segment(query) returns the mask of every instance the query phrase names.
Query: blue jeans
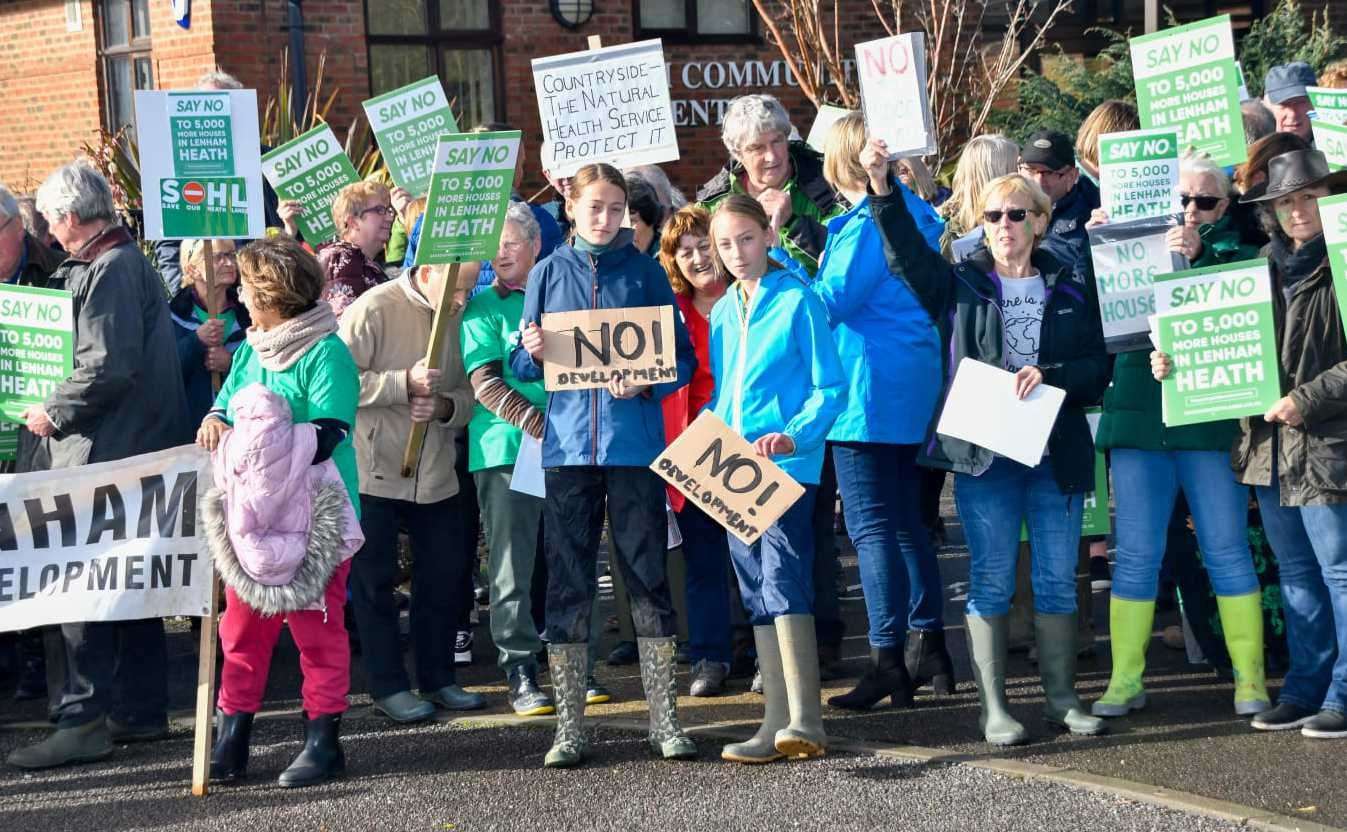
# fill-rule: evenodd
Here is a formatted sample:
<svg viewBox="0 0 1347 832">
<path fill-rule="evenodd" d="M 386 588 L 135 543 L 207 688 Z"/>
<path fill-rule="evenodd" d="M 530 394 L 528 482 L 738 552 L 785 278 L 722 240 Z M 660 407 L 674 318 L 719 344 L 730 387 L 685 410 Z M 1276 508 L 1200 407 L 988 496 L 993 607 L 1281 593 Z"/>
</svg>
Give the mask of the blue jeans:
<svg viewBox="0 0 1347 832">
<path fill-rule="evenodd" d="M 1157 595 L 1159 573 L 1166 546 L 1168 526 L 1180 487 L 1192 515 L 1203 564 L 1218 596 L 1239 596 L 1260 591 L 1247 538 L 1248 487 L 1237 482 L 1230 467 L 1228 451 L 1150 451 L 1130 449 L 1111 450 L 1111 465 L 1116 505 L 1116 532 L 1117 554 L 1111 594 L 1132 601 L 1154 601 Z"/>
<path fill-rule="evenodd" d="M 1031 552 L 1031 574 L 1036 612 L 1048 614 L 1067 614 L 1076 612 L 1076 572 L 1083 511 L 1083 494 L 1063 494 L 1056 483 L 1049 461 L 1030 469 L 1008 458 L 997 458 L 981 476 L 955 474 L 956 505 L 970 551 L 970 587 L 966 613 L 986 618 L 1008 614 L 1014 589 L 1021 528 L 1027 522 Z"/>
<path fill-rule="evenodd" d="M 1288 507 L 1280 506 L 1280 491 L 1274 469 L 1272 486 L 1256 488 L 1264 530 L 1278 560 L 1290 663 L 1279 699 L 1302 707 L 1347 712 L 1347 504 Z"/>
<path fill-rule="evenodd" d="M 876 648 L 892 648 L 903 644 L 906 629 L 943 630 L 943 586 L 934 549 L 921 517 L 921 478 L 915 463 L 918 446 L 874 443 L 832 443 L 833 455 L 849 535 L 857 551 L 859 571 L 869 622 L 869 644 Z"/>
<path fill-rule="evenodd" d="M 731 621 L 729 575 L 729 551 L 726 530 L 689 501 L 677 515 L 677 522 L 683 538 L 682 546 L 686 572 L 686 602 L 689 643 L 687 652 L 694 663 L 701 660 L 727 662 L 731 660 Z"/>
<path fill-rule="evenodd" d="M 729 548 L 749 622 L 753 626 L 767 626 L 776 618 L 783 615 L 812 614 L 814 535 L 812 520 L 817 486 L 805 485 L 805 494 L 750 546 L 732 535 L 728 536 Z"/>
</svg>

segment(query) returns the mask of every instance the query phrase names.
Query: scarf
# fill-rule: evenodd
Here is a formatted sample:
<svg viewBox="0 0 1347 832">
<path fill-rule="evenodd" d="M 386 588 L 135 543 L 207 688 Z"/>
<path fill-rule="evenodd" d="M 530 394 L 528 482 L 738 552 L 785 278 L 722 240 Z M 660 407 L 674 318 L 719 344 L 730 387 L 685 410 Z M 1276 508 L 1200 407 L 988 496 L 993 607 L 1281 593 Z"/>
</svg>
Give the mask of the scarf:
<svg viewBox="0 0 1347 832">
<path fill-rule="evenodd" d="M 576 234 L 572 245 L 577 250 L 584 253 L 597 256 L 607 252 L 615 248 L 620 235 L 616 235 L 609 243 L 601 246 L 592 243 L 586 240 L 578 234 Z"/>
<path fill-rule="evenodd" d="M 1326 239 L 1322 234 L 1293 251 L 1282 235 L 1273 235 L 1271 246 L 1272 260 L 1279 273 L 1285 298 L 1289 300 L 1296 286 L 1315 272 L 1325 261 L 1327 257 Z"/>
<path fill-rule="evenodd" d="M 311 309 L 285 321 L 273 329 L 261 331 L 255 325 L 247 330 L 247 340 L 265 369 L 275 372 L 285 371 L 293 365 L 317 342 L 338 329 L 337 319 L 330 305 L 325 301 L 318 301 Z"/>
</svg>

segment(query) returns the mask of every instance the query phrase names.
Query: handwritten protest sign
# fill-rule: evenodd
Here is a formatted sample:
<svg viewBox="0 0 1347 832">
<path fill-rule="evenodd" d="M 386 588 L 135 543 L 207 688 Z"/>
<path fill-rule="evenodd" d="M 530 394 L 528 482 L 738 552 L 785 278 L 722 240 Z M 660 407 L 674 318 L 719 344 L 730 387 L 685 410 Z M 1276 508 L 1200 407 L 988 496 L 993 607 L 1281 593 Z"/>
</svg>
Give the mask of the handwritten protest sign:
<svg viewBox="0 0 1347 832">
<path fill-rule="evenodd" d="M 544 335 L 544 386 L 548 392 L 606 387 L 610 379 L 619 375 L 634 384 L 657 384 L 677 380 L 674 338 L 673 306 L 653 306 L 604 309 L 542 314 L 541 325 Z"/>
<path fill-rule="evenodd" d="M 205 477 L 206 453 L 192 445 L 136 457 L 60 470 L 0 476 L 0 509 L 6 541 L 0 560 L 0 632 L 70 622 L 140 619 L 179 615 L 200 616 L 208 612 L 212 586 L 212 569 L 196 519 L 197 483 Z"/>
<path fill-rule="evenodd" d="M 1318 120 L 1347 125 L 1347 89 L 1330 88 L 1314 86 L 1307 86 L 1306 90 L 1317 119 Z"/>
<path fill-rule="evenodd" d="M 935 153 L 937 146 L 926 89 L 927 77 L 923 34 L 908 33 L 887 38 L 856 44 L 855 51 L 862 106 L 868 133 L 886 142 L 891 159 L 907 156 L 919 156 Z"/>
<path fill-rule="evenodd" d="M 298 220 L 299 230 L 306 241 L 314 245 L 331 239 L 338 233 L 330 207 L 342 188 L 359 180 L 356 171 L 328 125 L 322 124 L 262 156 L 263 173 L 281 200 L 300 202 L 305 210 Z"/>
<path fill-rule="evenodd" d="M 1319 203 L 1320 212 L 1337 301 L 1343 326 L 1347 329 L 1347 194 L 1320 198 Z"/>
<path fill-rule="evenodd" d="M 521 135 L 519 130 L 441 136 L 437 147 L 421 237 L 416 251 L 415 266 L 491 259 L 496 253 L 512 188 Z"/>
<path fill-rule="evenodd" d="M 1188 268 L 1186 259 L 1170 251 L 1165 236 L 1175 221 L 1171 217 L 1100 226 L 1088 231 L 1101 320 L 1107 350 L 1113 353 L 1142 348 L 1148 345 L 1148 316 L 1155 314 L 1153 284 L 1156 276 Z"/>
<path fill-rule="evenodd" d="M 432 168 L 439 135 L 459 132 L 439 78 L 432 76 L 362 102 L 385 164 L 394 183 L 416 196 L 427 194 Z"/>
<path fill-rule="evenodd" d="M 74 371 L 73 302 L 71 292 L 0 283 L 0 416 L 9 421 L 22 422 L 22 411 L 33 405 L 41 404 L 59 383 Z"/>
<path fill-rule="evenodd" d="M 586 164 L 602 162 L 624 167 L 673 161 L 679 157 L 662 43 L 657 39 L 531 60 L 543 133 L 541 152 L 543 168 L 558 176 L 570 176 Z"/>
<path fill-rule="evenodd" d="M 1129 41 L 1141 125 L 1145 128 L 1172 128 L 1178 131 L 1180 149 L 1192 147 L 1210 156 L 1219 166 L 1242 163 L 1247 157 L 1239 95 L 1239 76 L 1234 59 L 1234 41 L 1228 14 L 1193 23 L 1134 38 Z"/>
<path fill-rule="evenodd" d="M 752 544 L 804 494 L 805 489 L 768 458 L 758 455 L 752 445 L 706 408 L 650 466 L 652 470 L 745 544 Z"/>
<path fill-rule="evenodd" d="M 1182 211 L 1178 190 L 1179 176 L 1179 155 L 1177 134 L 1172 128 L 1104 134 L 1099 138 L 1099 178 L 1102 208 L 1107 212 L 1111 222 L 1175 215 Z"/>
<path fill-rule="evenodd" d="M 1174 366 L 1172 374 L 1162 382 L 1162 418 L 1168 427 L 1262 414 L 1280 398 L 1280 392 L 1270 278 L 1265 258 L 1157 276 L 1155 285 L 1158 333 L 1161 351 L 1171 356 Z"/>
<path fill-rule="evenodd" d="M 824 144 L 833 126 L 849 112 L 847 109 L 825 104 L 819 108 L 814 122 L 809 131 L 806 142 L 809 146 L 820 153 L 824 153 Z"/>
<path fill-rule="evenodd" d="M 264 236 L 265 228 L 259 135 L 255 92 L 251 90 L 186 93 L 135 91 L 135 102 L 146 239 L 216 238 L 249 239 Z"/>
<path fill-rule="evenodd" d="M 1311 125 L 1316 148 L 1323 152 L 1331 170 L 1341 170 L 1347 167 L 1347 125 L 1336 124 L 1326 120 L 1313 120 Z"/>
</svg>

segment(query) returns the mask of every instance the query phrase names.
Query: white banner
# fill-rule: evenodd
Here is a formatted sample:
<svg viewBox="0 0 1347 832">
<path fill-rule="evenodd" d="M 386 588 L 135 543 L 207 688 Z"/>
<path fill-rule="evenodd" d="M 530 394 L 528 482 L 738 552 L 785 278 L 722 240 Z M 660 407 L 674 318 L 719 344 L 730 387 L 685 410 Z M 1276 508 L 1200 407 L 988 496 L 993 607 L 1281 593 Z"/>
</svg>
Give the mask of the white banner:
<svg viewBox="0 0 1347 832">
<path fill-rule="evenodd" d="M 0 476 L 0 632 L 61 623 L 205 615 L 209 608 L 213 571 L 196 515 L 198 482 L 208 483 L 208 454 L 194 446 L 186 446 L 117 461 L 30 474 Z"/>
</svg>

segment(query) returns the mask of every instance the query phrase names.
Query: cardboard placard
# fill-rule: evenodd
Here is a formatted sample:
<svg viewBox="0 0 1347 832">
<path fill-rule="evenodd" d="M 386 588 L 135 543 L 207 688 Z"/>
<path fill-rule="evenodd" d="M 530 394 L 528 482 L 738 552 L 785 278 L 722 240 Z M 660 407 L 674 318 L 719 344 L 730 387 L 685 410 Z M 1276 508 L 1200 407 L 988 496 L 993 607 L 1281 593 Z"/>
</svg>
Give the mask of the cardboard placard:
<svg viewBox="0 0 1347 832">
<path fill-rule="evenodd" d="M 1163 129 L 1104 134 L 1099 137 L 1099 180 L 1101 195 L 1101 206 L 1107 213 L 1111 223 L 1179 214 L 1182 210 L 1179 193 L 1179 153 L 1177 132 L 1171 129 Z"/>
<path fill-rule="evenodd" d="M 768 458 L 758 455 L 751 444 L 708 409 L 704 409 L 692 423 L 651 465 L 651 469 L 745 544 L 752 544 L 804 494 L 805 489 Z"/>
<path fill-rule="evenodd" d="M 1316 148 L 1323 152 L 1331 170 L 1337 171 L 1347 168 L 1347 125 L 1338 124 L 1319 119 L 1311 122 L 1311 126 Z"/>
<path fill-rule="evenodd" d="M 1267 260 L 1259 259 L 1158 276 L 1155 284 L 1159 349 L 1173 359 L 1174 371 L 1162 383 L 1162 419 L 1166 426 L 1179 426 L 1262 414 L 1281 397 L 1270 279 Z"/>
<path fill-rule="evenodd" d="M 570 176 L 587 164 L 604 162 L 623 168 L 678 160 L 679 155 L 662 41 L 655 39 L 531 60 L 543 134 L 541 150 L 542 167 L 556 176 Z"/>
<path fill-rule="evenodd" d="M 433 162 L 439 137 L 444 134 L 459 132 L 439 76 L 431 76 L 362 102 L 384 162 L 393 181 L 415 197 L 425 195 L 429 187 Z"/>
<path fill-rule="evenodd" d="M 676 380 L 678 374 L 675 350 L 674 309 L 670 306 L 614 308 L 542 314 L 540 324 L 544 334 L 544 381 L 547 392 L 605 388 L 611 378 L 621 375 L 630 383 L 640 385 L 667 383 Z"/>
<path fill-rule="evenodd" d="M 519 130 L 441 136 L 437 148 L 420 240 L 416 251 L 415 265 L 437 264 L 492 259 L 496 254 L 512 189 L 521 136 Z"/>
<path fill-rule="evenodd" d="M 1333 122 L 1333 123 L 1347 125 L 1347 89 L 1330 88 L 1315 86 L 1307 86 L 1306 89 L 1317 120 Z"/>
<path fill-rule="evenodd" d="M 256 95 L 251 89 L 205 92 L 138 91 L 134 93 L 146 239 L 255 239 L 265 235 L 265 224 Z"/>
<path fill-rule="evenodd" d="M 1319 202 L 1320 212 L 1338 306 L 1345 330 L 1347 330 L 1347 194 L 1321 198 Z"/>
<path fill-rule="evenodd" d="M 1148 317 L 1155 313 L 1153 284 L 1156 276 L 1186 269 L 1188 265 L 1186 258 L 1172 252 L 1166 241 L 1168 230 L 1180 221 L 1176 216 L 1115 224 L 1111 223 L 1088 230 L 1090 247 L 1106 349 L 1113 353 L 1142 348 L 1148 345 Z"/>
<path fill-rule="evenodd" d="M 304 240 L 314 245 L 331 240 L 338 233 L 330 207 L 342 189 L 360 179 L 343 148 L 327 124 L 320 125 L 273 150 L 262 157 L 264 175 L 281 201 L 299 201 L 305 210 L 298 220 L 298 225 Z"/>
<path fill-rule="evenodd" d="M 1195 148 L 1197 152 L 1209 155 L 1216 164 L 1225 166 L 1245 162 L 1247 155 L 1240 103 L 1240 74 L 1234 62 L 1235 48 L 1229 14 L 1133 38 L 1129 41 L 1140 119 L 1143 128 L 1172 128 L 1178 132 L 1180 149 Z"/>
<path fill-rule="evenodd" d="M 865 115 L 867 131 L 887 144 L 891 160 L 907 156 L 922 156 L 936 152 L 937 146 L 926 88 L 927 78 L 923 33 L 915 32 L 857 44 L 855 51 L 862 109 Z"/>
</svg>

